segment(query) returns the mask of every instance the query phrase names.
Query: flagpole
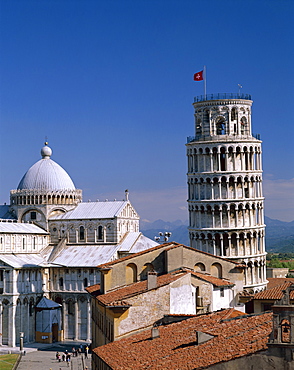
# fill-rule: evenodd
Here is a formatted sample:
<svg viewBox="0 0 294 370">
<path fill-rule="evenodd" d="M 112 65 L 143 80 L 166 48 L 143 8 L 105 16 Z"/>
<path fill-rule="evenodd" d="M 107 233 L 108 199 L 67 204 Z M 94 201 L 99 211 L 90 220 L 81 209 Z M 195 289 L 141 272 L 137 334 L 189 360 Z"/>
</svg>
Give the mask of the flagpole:
<svg viewBox="0 0 294 370">
<path fill-rule="evenodd" d="M 204 71 L 204 97 L 206 100 L 206 67 L 205 64 L 203 69 Z"/>
</svg>

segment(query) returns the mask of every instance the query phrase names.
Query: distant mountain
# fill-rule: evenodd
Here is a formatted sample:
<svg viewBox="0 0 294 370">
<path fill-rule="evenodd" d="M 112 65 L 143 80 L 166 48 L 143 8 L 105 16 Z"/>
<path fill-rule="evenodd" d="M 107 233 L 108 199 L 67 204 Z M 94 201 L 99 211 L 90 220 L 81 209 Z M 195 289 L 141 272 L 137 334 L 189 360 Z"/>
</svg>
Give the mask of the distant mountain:
<svg viewBox="0 0 294 370">
<path fill-rule="evenodd" d="M 294 252 L 294 221 L 290 222 L 284 222 L 279 220 L 275 220 L 265 217 L 266 231 L 266 250 L 269 252 L 277 252 L 281 253 Z"/>
<path fill-rule="evenodd" d="M 188 226 L 188 221 L 182 222 L 184 221 L 178 220 L 172 222 L 166 221 L 159 219 L 157 221 L 151 222 L 143 220 L 140 221 L 140 228 L 143 232 L 143 230 L 154 229 L 158 229 L 168 230 L 176 228 L 184 225 L 187 226 Z"/>
<path fill-rule="evenodd" d="M 183 222 L 181 220 L 177 220 L 173 222 L 165 221 L 160 219 L 150 223 L 151 222 L 141 221 L 140 226 L 141 231 L 143 231 L 144 235 L 154 240 L 154 237 L 158 237 L 159 232 L 171 232 L 172 234 L 168 241 L 173 241 L 177 242 L 181 244 L 189 245 L 188 222 L 189 221 Z"/>
<path fill-rule="evenodd" d="M 294 221 L 290 222 L 284 222 L 279 220 L 275 220 L 265 216 L 266 232 L 266 250 L 269 252 L 285 253 L 290 252 L 294 252 Z M 146 236 L 152 239 L 157 236 L 159 232 L 171 232 L 172 234 L 169 240 L 177 242 L 182 244 L 189 245 L 188 225 L 188 221 L 184 222 L 178 220 L 173 222 L 165 221 L 160 219 L 151 223 L 144 220 L 140 222 L 140 228 Z"/>
</svg>

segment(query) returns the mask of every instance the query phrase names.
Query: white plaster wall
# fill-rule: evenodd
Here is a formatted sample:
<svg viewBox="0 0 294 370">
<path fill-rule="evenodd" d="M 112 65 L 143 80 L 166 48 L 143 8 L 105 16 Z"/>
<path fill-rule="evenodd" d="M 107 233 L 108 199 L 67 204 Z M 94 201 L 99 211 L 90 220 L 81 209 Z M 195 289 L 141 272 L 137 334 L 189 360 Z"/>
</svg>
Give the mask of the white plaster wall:
<svg viewBox="0 0 294 370">
<path fill-rule="evenodd" d="M 170 314 L 196 314 L 196 299 L 195 295 L 197 290 L 191 285 L 190 275 L 188 275 L 176 282 L 178 284 L 171 284 L 170 289 Z"/>
<path fill-rule="evenodd" d="M 230 308 L 231 306 L 231 304 L 230 304 L 233 298 L 233 291 L 229 288 L 224 288 L 224 297 L 221 297 L 220 289 L 214 288 L 213 291 L 212 310 L 212 311 L 216 311 L 221 309 L 224 308 Z"/>
</svg>

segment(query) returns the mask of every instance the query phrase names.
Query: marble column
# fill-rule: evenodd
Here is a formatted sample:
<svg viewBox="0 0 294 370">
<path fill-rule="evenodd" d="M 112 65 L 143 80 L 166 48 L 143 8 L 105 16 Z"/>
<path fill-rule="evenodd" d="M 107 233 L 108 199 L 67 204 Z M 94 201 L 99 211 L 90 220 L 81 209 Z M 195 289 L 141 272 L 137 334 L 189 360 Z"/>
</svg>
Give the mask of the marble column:
<svg viewBox="0 0 294 370">
<path fill-rule="evenodd" d="M 79 335 L 78 334 L 78 300 L 75 300 L 74 303 L 74 312 L 75 318 L 73 319 L 75 319 L 74 323 L 75 327 L 75 335 L 74 340 L 78 340 Z"/>
</svg>

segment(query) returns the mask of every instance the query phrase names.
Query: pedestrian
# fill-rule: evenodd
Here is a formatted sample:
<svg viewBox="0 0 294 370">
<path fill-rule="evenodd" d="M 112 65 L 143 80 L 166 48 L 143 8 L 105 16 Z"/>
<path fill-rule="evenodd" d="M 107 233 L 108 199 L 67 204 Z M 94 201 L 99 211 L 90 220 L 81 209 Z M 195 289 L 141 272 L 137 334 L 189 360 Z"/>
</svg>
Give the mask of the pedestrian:
<svg viewBox="0 0 294 370">
<path fill-rule="evenodd" d="M 89 348 L 90 347 L 86 346 L 85 351 L 85 358 L 87 359 L 88 358 L 88 354 Z"/>
<path fill-rule="evenodd" d="M 56 360 L 58 360 L 59 356 L 59 352 L 56 352 Z"/>
<path fill-rule="evenodd" d="M 70 361 L 70 354 L 67 354 L 66 357 L 67 366 L 69 367 Z"/>
<path fill-rule="evenodd" d="M 62 359 L 63 363 L 65 360 L 65 354 L 63 352 Z"/>
</svg>

